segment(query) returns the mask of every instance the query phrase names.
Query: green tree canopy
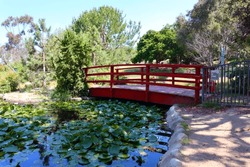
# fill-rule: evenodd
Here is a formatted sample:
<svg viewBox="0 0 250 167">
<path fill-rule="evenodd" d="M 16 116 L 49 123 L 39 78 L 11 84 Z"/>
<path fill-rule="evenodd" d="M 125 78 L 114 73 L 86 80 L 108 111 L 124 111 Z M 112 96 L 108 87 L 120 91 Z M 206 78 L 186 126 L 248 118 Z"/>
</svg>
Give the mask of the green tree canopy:
<svg viewBox="0 0 250 167">
<path fill-rule="evenodd" d="M 178 63 L 180 62 L 180 58 L 182 54 L 182 50 L 178 45 L 176 41 L 176 32 L 174 28 L 170 26 L 165 26 L 160 32 L 151 30 L 149 31 L 143 36 L 142 37 L 138 43 L 137 48 L 137 54 L 132 60 L 133 63 L 145 61 L 146 62 L 153 62 L 154 60 L 158 63 L 161 61 L 169 59 L 172 63 Z"/>
<path fill-rule="evenodd" d="M 74 95 L 80 95 L 80 96 L 84 95 L 84 92 L 85 86 L 83 82 L 84 74 L 82 70 L 82 68 L 88 66 L 90 62 L 90 56 L 91 46 L 90 46 L 88 37 L 82 33 L 78 34 L 70 29 L 65 31 L 63 38 L 61 41 L 60 48 L 60 54 L 56 57 L 54 59 L 54 63 L 57 82 L 57 90 L 62 91 L 68 91 L 72 93 Z"/>
<path fill-rule="evenodd" d="M 249 53 L 249 44 L 247 41 L 246 35 L 247 31 L 247 24 L 245 24 L 248 16 L 249 16 L 248 12 L 243 12 L 249 8 L 250 2 L 242 0 L 238 1 L 224 0 L 215 0 L 211 1 L 205 0 L 199 0 L 192 10 L 188 14 L 188 19 L 185 21 L 181 20 L 177 20 L 177 25 L 182 25 L 178 31 L 178 38 L 186 48 L 186 54 L 191 55 L 193 59 L 197 62 L 201 64 L 212 65 L 219 63 L 220 55 L 220 51 L 222 47 L 225 50 L 226 56 L 225 55 L 226 60 L 233 60 L 237 58 L 245 59 Z"/>
<path fill-rule="evenodd" d="M 124 18 L 125 18 L 121 11 L 112 7 L 106 6 L 101 6 L 103 7 L 91 9 L 93 10 L 83 12 L 78 19 L 74 19 L 72 27 L 75 32 L 78 33 L 82 32 L 83 33 L 88 34 L 89 38 L 91 42 L 92 50 L 92 65 L 100 64 L 123 63 L 116 58 L 117 56 L 123 59 L 120 60 L 129 60 L 128 58 L 122 58 L 129 56 L 129 54 L 124 54 L 131 50 L 131 49 L 139 38 L 140 23 L 137 23 L 132 21 L 126 22 Z M 122 49 L 126 50 L 124 52 L 116 51 Z"/>
</svg>

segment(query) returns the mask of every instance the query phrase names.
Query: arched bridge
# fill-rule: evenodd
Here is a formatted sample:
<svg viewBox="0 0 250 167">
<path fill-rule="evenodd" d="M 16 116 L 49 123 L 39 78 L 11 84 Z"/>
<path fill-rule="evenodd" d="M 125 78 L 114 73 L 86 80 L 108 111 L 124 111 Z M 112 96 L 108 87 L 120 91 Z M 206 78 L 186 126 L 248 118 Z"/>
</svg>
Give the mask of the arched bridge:
<svg viewBox="0 0 250 167">
<path fill-rule="evenodd" d="M 202 86 L 201 84 L 202 78 L 201 70 L 203 66 L 199 65 L 188 65 L 160 64 L 121 64 L 119 65 L 96 66 L 92 67 L 84 68 L 85 76 L 85 80 L 88 84 L 90 89 L 90 96 L 95 97 L 115 98 L 132 100 L 155 103 L 160 104 L 170 105 L 177 104 L 196 104 L 200 102 L 200 93 Z"/>
</svg>

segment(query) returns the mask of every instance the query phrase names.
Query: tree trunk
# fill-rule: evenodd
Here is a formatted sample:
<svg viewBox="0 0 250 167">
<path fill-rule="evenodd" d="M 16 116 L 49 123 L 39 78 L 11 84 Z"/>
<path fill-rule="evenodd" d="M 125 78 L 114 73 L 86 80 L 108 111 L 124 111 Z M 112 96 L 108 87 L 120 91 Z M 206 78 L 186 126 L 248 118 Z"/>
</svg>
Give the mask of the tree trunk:
<svg viewBox="0 0 250 167">
<path fill-rule="evenodd" d="M 43 87 L 46 88 L 46 59 L 44 51 L 42 51 L 43 61 Z"/>
</svg>

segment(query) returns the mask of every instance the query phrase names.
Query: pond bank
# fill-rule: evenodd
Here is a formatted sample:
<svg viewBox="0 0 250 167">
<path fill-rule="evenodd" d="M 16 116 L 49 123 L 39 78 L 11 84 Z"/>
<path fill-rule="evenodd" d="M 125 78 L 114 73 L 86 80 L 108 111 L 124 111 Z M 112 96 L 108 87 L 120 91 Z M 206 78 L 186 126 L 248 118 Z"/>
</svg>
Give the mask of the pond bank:
<svg viewBox="0 0 250 167">
<path fill-rule="evenodd" d="M 161 159 L 158 164 L 158 167 L 181 167 L 182 165 L 181 161 L 179 159 L 181 158 L 180 151 L 184 141 L 185 140 L 188 138 L 186 134 L 185 133 L 184 125 L 185 125 L 184 121 L 179 113 L 180 107 L 179 109 L 177 105 L 174 105 L 168 110 L 167 115 L 167 119 L 166 117 L 167 123 L 169 128 L 174 132 L 171 137 L 168 144 L 169 148 L 167 152 L 161 157 Z"/>
</svg>

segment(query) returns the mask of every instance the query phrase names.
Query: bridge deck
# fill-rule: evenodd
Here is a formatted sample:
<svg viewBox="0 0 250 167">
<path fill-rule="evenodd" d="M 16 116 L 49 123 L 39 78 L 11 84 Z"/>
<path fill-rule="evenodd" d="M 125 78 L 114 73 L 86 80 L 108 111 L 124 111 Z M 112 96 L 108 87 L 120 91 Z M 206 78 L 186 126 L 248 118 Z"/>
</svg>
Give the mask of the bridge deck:
<svg viewBox="0 0 250 167">
<path fill-rule="evenodd" d="M 111 90 L 109 86 L 94 86 L 90 88 L 90 96 L 95 97 L 115 98 L 122 99 L 128 99 L 137 101 L 141 101 L 154 103 L 167 105 L 180 104 L 194 104 L 194 98 L 195 92 L 196 91 L 187 89 L 179 88 L 168 87 L 156 86 L 149 86 L 149 91 L 147 95 L 146 94 L 146 86 L 144 85 L 114 85 Z"/>
<path fill-rule="evenodd" d="M 149 87 L 149 91 L 152 92 L 162 93 L 167 94 L 179 95 L 180 96 L 194 97 L 195 93 L 195 91 L 190 89 L 179 88 L 169 87 L 156 86 L 150 85 Z M 140 91 L 146 91 L 146 86 L 144 85 L 115 85 L 114 84 L 113 89 L 124 89 Z M 90 88 L 110 88 L 110 86 L 104 86 L 94 85 Z"/>
</svg>

